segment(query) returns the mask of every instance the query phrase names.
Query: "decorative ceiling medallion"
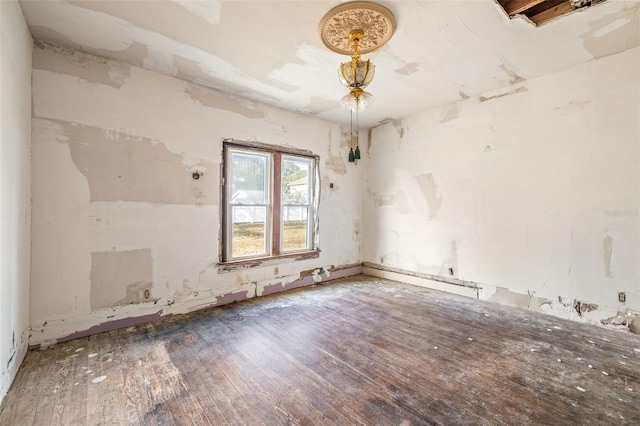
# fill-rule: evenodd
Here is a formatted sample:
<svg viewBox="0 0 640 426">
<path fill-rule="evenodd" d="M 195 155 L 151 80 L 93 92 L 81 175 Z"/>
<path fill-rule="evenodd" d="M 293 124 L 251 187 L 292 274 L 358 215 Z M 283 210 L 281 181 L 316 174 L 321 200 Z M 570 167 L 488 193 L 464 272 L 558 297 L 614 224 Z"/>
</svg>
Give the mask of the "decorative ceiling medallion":
<svg viewBox="0 0 640 426">
<path fill-rule="evenodd" d="M 365 54 L 378 49 L 388 42 L 395 30 L 395 19 L 392 13 L 386 7 L 367 1 L 356 1 L 342 4 L 329 11 L 321 20 L 318 28 L 320 37 L 327 48 L 340 54 L 349 55 L 353 54 L 353 42 L 348 35 L 354 30 L 360 30 L 365 34 L 359 44 L 359 53 Z"/>
</svg>

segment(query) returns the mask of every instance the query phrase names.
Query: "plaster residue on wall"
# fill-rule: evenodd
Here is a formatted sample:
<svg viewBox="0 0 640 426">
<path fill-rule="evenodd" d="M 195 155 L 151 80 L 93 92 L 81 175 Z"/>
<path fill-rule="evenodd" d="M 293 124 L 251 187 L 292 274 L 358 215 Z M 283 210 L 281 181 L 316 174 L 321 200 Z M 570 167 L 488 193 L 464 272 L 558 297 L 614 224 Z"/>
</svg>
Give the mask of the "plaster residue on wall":
<svg viewBox="0 0 640 426">
<path fill-rule="evenodd" d="M 325 167 L 330 170 L 340 175 L 343 175 L 347 173 L 347 169 L 346 164 L 344 160 L 340 154 L 340 150 L 339 148 L 337 154 L 334 154 L 331 143 L 329 143 L 327 156 L 325 160 Z M 342 132 L 340 139 L 340 147 L 348 147 L 350 142 L 350 134 L 347 132 Z M 331 134 L 329 134 L 329 140 L 332 141 Z"/>
<path fill-rule="evenodd" d="M 263 118 L 264 116 L 263 112 L 258 109 L 249 108 L 239 101 L 228 97 L 223 96 L 209 89 L 193 84 L 188 84 L 184 92 L 195 101 L 196 101 L 207 107 L 234 112 L 251 119 L 259 118 Z"/>
<path fill-rule="evenodd" d="M 142 137 L 136 137 L 120 132 L 109 132 L 93 126 L 84 126 L 60 120 L 55 122 L 67 141 L 75 167 L 88 179 L 91 201 L 127 201 L 169 204 L 204 205 L 217 205 L 219 192 L 214 180 L 205 178 L 193 181 L 191 168 L 184 167 L 182 156 L 169 151 L 164 145 Z M 200 172 L 210 170 L 212 177 L 216 175 L 217 166 L 213 164 L 202 164 L 197 167 Z"/>
<path fill-rule="evenodd" d="M 563 105 L 554 108 L 554 110 L 564 110 L 571 111 L 582 110 L 588 105 L 592 102 L 590 101 L 579 101 L 575 100 L 577 101 L 571 101 Z"/>
<path fill-rule="evenodd" d="M 429 220 L 433 220 L 436 216 L 442 204 L 442 199 L 438 192 L 438 188 L 432 173 L 422 175 L 416 176 L 416 180 L 429 209 Z"/>
<path fill-rule="evenodd" d="M 440 275 L 445 276 L 449 276 L 453 275 L 454 276 L 458 275 L 458 245 L 457 241 L 452 239 L 450 242 L 450 246 L 449 255 L 440 272 Z"/>
<path fill-rule="evenodd" d="M 440 121 L 441 123 L 445 123 L 447 122 L 458 118 L 458 103 L 454 103 L 445 107 L 444 108 L 441 117 Z"/>
<path fill-rule="evenodd" d="M 68 49 L 40 42 L 35 43 L 36 48 L 42 50 L 38 54 L 33 56 L 33 68 L 78 77 L 80 82 L 96 83 L 111 86 L 115 88 L 121 88 L 124 83 L 130 78 L 130 65 L 119 62 L 91 56 L 77 50 Z M 63 61 L 59 60 L 60 54 L 67 59 Z"/>
<path fill-rule="evenodd" d="M 518 74 L 513 70 L 513 66 L 503 57 L 502 58 L 502 62 L 503 62 L 500 66 L 505 73 L 509 77 L 509 81 L 511 85 L 516 84 L 521 82 L 525 80 L 525 79 Z"/>
<path fill-rule="evenodd" d="M 330 151 L 325 161 L 325 168 L 329 169 L 338 174 L 343 175 L 347 173 L 346 165 L 343 159 L 340 155 L 332 155 Z"/>
<path fill-rule="evenodd" d="M 495 99 L 503 97 L 517 94 L 526 92 L 528 91 L 527 87 L 523 86 L 511 91 L 492 96 L 484 97 L 486 96 L 480 96 L 479 99 L 480 102 L 484 102 Z"/>
<path fill-rule="evenodd" d="M 419 67 L 419 64 L 415 63 L 408 63 L 406 64 L 400 68 L 396 69 L 395 72 L 402 75 L 408 75 L 418 71 Z"/>
<path fill-rule="evenodd" d="M 134 250 L 105 252 L 91 252 L 91 274 L 90 303 L 92 310 L 143 302 L 151 299 L 153 282 L 152 254 L 150 249 L 138 249 Z"/>
<path fill-rule="evenodd" d="M 256 94 L 248 91 L 246 85 L 226 81 L 221 78 L 221 69 L 211 69 L 195 60 L 174 54 L 171 61 L 164 60 L 160 54 L 156 60 L 162 62 L 167 62 L 167 66 L 173 68 L 170 74 L 180 79 L 196 83 L 201 86 L 211 88 L 227 94 L 227 97 L 231 95 L 241 97 L 253 98 L 249 95 Z M 292 90 L 297 89 L 282 83 L 276 82 L 272 86 L 277 86 L 284 90 Z M 262 99 L 269 99 L 273 101 L 280 101 L 280 98 L 262 95 Z M 232 72 L 228 68 L 228 64 L 224 64 L 221 68 L 225 69 L 227 73 Z M 156 68 L 154 63 L 154 66 L 146 66 L 152 68 Z"/>
<path fill-rule="evenodd" d="M 336 99 L 329 99 L 324 97 L 316 96 L 312 96 L 309 102 L 303 110 L 304 112 L 317 111 L 329 111 L 337 108 L 339 104 Z"/>
<path fill-rule="evenodd" d="M 514 292 L 502 287 L 496 287 L 495 292 L 486 300 L 494 301 L 509 306 L 536 311 L 541 311 L 543 305 L 550 305 L 552 301 L 545 298 L 536 297 L 533 292 L 529 292 L 529 294 L 523 294 Z"/>
<path fill-rule="evenodd" d="M 111 57 L 117 57 L 117 60 L 128 64 L 142 67 L 144 60 L 147 55 L 147 47 L 141 43 L 135 42 L 131 42 L 124 48 L 115 50 L 95 48 L 89 48 L 73 41 L 59 32 L 53 29 L 32 24 L 29 28 L 34 39 L 34 46 L 40 49 L 58 49 L 72 51 L 76 51 L 77 56 L 88 54 L 79 52 L 87 52 L 93 55 L 98 55 L 101 59 Z M 39 40 L 47 40 L 54 44 L 43 42 Z M 56 46 L 66 46 L 66 48 L 61 48 Z M 39 68 L 34 66 L 35 70 Z"/>
<path fill-rule="evenodd" d="M 605 276 L 609 278 L 614 278 L 611 265 L 613 249 L 613 244 L 614 242 L 612 236 L 606 236 L 603 240 L 602 246 L 603 250 L 603 262 L 604 266 Z"/>
<path fill-rule="evenodd" d="M 396 212 L 400 214 L 407 214 L 410 212 L 407 194 L 400 190 L 393 195 L 374 196 L 374 200 L 376 207 L 391 206 L 396 206 Z"/>
<path fill-rule="evenodd" d="M 634 18 L 625 13 L 616 13 L 604 17 L 594 22 L 590 23 L 590 29 L 581 36 L 585 50 L 596 59 L 611 55 L 611 46 L 620 46 L 620 51 L 638 46 L 640 39 L 638 36 L 638 31 L 634 26 Z"/>
<path fill-rule="evenodd" d="M 402 138 L 403 138 L 405 134 L 408 130 L 408 128 L 403 120 L 393 120 L 392 123 L 397 132 L 401 139 Z"/>
</svg>

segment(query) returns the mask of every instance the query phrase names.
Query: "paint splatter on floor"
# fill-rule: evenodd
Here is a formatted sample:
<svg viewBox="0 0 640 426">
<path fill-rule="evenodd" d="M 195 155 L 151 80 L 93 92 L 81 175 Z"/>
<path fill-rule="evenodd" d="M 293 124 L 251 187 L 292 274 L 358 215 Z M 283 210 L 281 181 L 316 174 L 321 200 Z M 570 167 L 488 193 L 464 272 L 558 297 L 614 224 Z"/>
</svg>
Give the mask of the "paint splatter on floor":
<svg viewBox="0 0 640 426">
<path fill-rule="evenodd" d="M 92 380 L 92 383 L 99 383 L 103 381 L 108 377 L 104 375 L 102 376 L 97 377 Z"/>
</svg>

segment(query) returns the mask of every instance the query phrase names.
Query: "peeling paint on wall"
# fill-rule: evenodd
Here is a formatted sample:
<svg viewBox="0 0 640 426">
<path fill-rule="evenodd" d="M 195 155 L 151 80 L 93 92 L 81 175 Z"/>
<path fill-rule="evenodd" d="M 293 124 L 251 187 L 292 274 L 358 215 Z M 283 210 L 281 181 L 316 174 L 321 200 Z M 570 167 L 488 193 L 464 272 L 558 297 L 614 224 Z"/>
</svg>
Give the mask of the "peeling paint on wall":
<svg viewBox="0 0 640 426">
<path fill-rule="evenodd" d="M 338 155 L 334 155 L 331 144 L 328 144 L 328 154 L 325 160 L 325 167 L 340 175 L 343 175 L 347 173 L 347 169 L 346 164 L 343 157 L 340 155 L 340 151 L 338 151 Z M 350 134 L 346 132 L 341 132 L 340 145 L 342 147 L 349 146 L 350 142 Z M 329 135 L 329 139 L 331 139 L 331 135 Z"/>
<path fill-rule="evenodd" d="M 225 97 L 209 89 L 193 84 L 189 84 L 186 89 L 185 92 L 189 97 L 205 106 L 227 111 L 231 111 L 252 119 L 265 117 L 264 116 L 263 112 L 256 108 L 256 109 L 249 108 L 239 101 Z"/>
<path fill-rule="evenodd" d="M 610 236 L 606 236 L 603 240 L 602 247 L 603 245 L 603 259 L 605 274 L 606 277 L 610 278 L 614 278 L 611 267 L 611 263 L 613 250 L 613 238 Z"/>
<path fill-rule="evenodd" d="M 86 54 L 75 50 L 67 49 L 39 42 L 35 47 L 41 50 L 38 55 L 34 55 L 33 64 L 33 68 L 79 77 L 79 82 L 96 83 L 111 86 L 119 89 L 130 77 L 130 66 L 120 62 L 100 58 L 90 57 Z M 65 56 L 66 60 L 59 60 L 60 55 Z"/>
<path fill-rule="evenodd" d="M 405 133 L 408 129 L 405 124 L 403 120 L 393 120 L 392 123 L 401 139 L 404 137 Z"/>
<path fill-rule="evenodd" d="M 374 197 L 374 200 L 376 207 L 391 206 L 396 206 L 396 212 L 400 214 L 408 214 L 410 210 L 409 208 L 408 199 L 407 195 L 403 191 L 399 191 L 392 195 L 385 195 L 377 197 Z"/>
<path fill-rule="evenodd" d="M 429 220 L 433 220 L 436 216 L 442 204 L 442 199 L 438 192 L 438 188 L 432 174 L 427 174 L 416 176 L 416 180 L 418 184 L 429 209 Z"/>
<path fill-rule="evenodd" d="M 598 309 L 598 305 L 590 303 L 578 301 L 579 300 L 575 300 L 573 306 L 574 310 L 575 309 L 579 316 L 581 316 L 586 313 L 589 312 L 594 311 Z"/>
<path fill-rule="evenodd" d="M 540 311 L 540 306 L 551 304 L 551 300 L 544 298 L 536 297 L 534 292 L 529 292 L 529 294 L 523 294 L 511 291 L 503 287 L 495 287 L 496 291 L 488 300 L 494 301 L 505 305 L 525 309 L 536 311 Z"/>
<path fill-rule="evenodd" d="M 88 180 L 91 201 L 130 201 L 169 204 L 218 205 L 219 190 L 207 179 L 192 180 L 192 169 L 185 167 L 181 156 L 171 152 L 163 145 L 146 138 L 133 136 L 126 133 L 104 130 L 96 127 L 80 125 L 60 120 L 51 120 L 67 140 L 75 166 Z M 199 171 L 207 170 L 213 177 L 218 176 L 219 164 L 200 164 Z"/>
<path fill-rule="evenodd" d="M 628 18 L 621 18 L 615 15 L 606 16 L 590 24 L 590 30 L 581 36 L 585 50 L 595 59 L 601 58 L 612 54 L 611 47 L 617 45 L 621 47 L 620 51 L 624 50 L 622 46 L 630 46 L 637 45 L 637 30 L 633 24 L 633 20 Z"/>
<path fill-rule="evenodd" d="M 98 309 L 148 301 L 149 297 L 145 297 L 145 290 L 151 291 L 153 284 L 152 254 L 150 248 L 124 251 L 102 252 L 91 252 L 91 280 L 90 299 L 91 309 Z"/>
<path fill-rule="evenodd" d="M 461 90 L 459 90 L 459 95 L 462 100 L 465 100 L 470 98 L 470 96 L 468 94 Z"/>
<path fill-rule="evenodd" d="M 441 123 L 445 123 L 454 119 L 458 118 L 458 105 L 457 103 L 453 103 L 444 109 L 442 114 Z"/>
<path fill-rule="evenodd" d="M 525 79 L 516 73 L 512 68 L 513 68 L 510 64 L 506 63 L 506 61 L 504 57 L 502 58 L 503 64 L 500 65 L 500 68 L 508 75 L 510 84 L 514 85 L 519 83 L 525 80 Z"/>
<path fill-rule="evenodd" d="M 515 90 L 497 95 L 486 97 L 482 96 L 478 98 L 480 102 L 485 102 L 491 100 L 503 97 L 517 94 L 526 92 L 528 91 L 527 87 L 523 86 Z"/>
<path fill-rule="evenodd" d="M 341 156 L 337 155 L 332 155 L 330 152 L 325 160 L 325 164 L 324 164 L 326 168 L 331 170 L 338 174 L 343 175 L 347 173 L 347 169 L 344 160 Z"/>
</svg>

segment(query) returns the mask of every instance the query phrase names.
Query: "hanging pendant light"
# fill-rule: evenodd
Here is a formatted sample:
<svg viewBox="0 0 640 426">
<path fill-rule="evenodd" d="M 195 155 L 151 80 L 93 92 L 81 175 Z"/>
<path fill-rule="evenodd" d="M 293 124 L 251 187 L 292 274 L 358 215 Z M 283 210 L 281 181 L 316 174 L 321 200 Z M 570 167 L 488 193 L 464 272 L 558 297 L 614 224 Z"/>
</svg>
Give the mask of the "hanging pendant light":
<svg viewBox="0 0 640 426">
<path fill-rule="evenodd" d="M 324 44 L 332 51 L 351 56 L 349 61 L 341 63 L 338 68 L 338 75 L 340 82 L 350 90 L 340 101 L 341 106 L 350 111 L 351 119 L 348 161 L 355 162 L 361 158 L 358 140 L 358 114 L 372 104 L 374 96 L 364 90 L 373 80 L 375 73 L 375 65 L 369 60 L 362 60 L 361 54 L 368 53 L 378 49 L 388 42 L 395 29 L 395 19 L 390 11 L 386 7 L 367 1 L 357 1 L 340 4 L 330 11 L 322 18 L 319 27 L 320 36 Z"/>
</svg>

